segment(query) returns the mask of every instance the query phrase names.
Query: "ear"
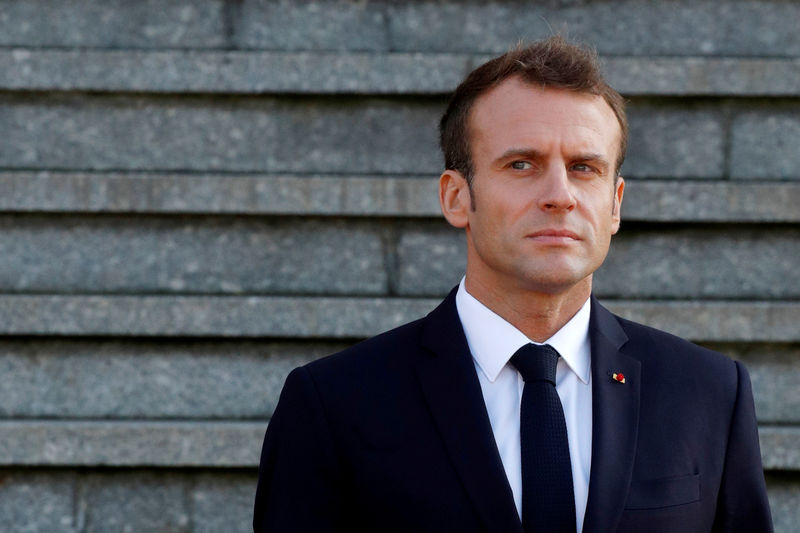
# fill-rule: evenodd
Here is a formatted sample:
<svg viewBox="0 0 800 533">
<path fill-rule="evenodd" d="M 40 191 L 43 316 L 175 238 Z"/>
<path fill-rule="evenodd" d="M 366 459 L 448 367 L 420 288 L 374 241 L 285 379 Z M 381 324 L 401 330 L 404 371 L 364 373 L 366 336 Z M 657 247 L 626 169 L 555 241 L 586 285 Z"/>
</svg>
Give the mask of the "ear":
<svg viewBox="0 0 800 533">
<path fill-rule="evenodd" d="M 621 206 L 623 198 L 625 183 L 624 179 L 621 176 L 616 179 L 613 202 L 612 215 L 612 234 L 616 234 L 619 230 L 621 218 Z"/>
<path fill-rule="evenodd" d="M 439 182 L 439 199 L 442 212 L 447 221 L 453 226 L 457 228 L 465 228 L 468 224 L 468 213 L 470 209 L 471 196 L 468 183 L 461 173 L 455 170 L 446 170 L 441 174 Z"/>
</svg>

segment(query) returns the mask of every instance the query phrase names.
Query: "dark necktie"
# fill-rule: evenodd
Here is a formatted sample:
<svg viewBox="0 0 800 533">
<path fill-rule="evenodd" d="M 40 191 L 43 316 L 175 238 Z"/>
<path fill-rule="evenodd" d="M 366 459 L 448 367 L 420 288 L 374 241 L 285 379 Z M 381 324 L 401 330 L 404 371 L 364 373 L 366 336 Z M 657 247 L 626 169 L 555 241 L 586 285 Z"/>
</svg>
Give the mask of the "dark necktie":
<svg viewBox="0 0 800 533">
<path fill-rule="evenodd" d="M 520 430 L 521 434 L 522 506 L 522 523 L 525 533 L 574 533 L 576 529 L 576 519 L 570 458 L 565 418 L 560 400 L 555 387 L 556 371 L 559 353 L 549 345 L 527 344 L 519 349 L 511 358 L 510 362 L 521 374 L 525 382 L 521 404 Z"/>
</svg>

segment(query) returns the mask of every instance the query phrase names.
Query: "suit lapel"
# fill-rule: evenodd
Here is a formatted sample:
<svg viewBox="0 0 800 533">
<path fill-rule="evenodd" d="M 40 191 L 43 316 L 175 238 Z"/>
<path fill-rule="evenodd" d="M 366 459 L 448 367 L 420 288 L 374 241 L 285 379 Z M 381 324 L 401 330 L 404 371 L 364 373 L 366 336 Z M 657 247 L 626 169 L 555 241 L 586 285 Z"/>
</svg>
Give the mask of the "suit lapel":
<svg viewBox="0 0 800 533">
<path fill-rule="evenodd" d="M 583 533 L 614 531 L 620 518 L 629 489 L 635 457 L 639 415 L 640 377 L 641 366 L 640 361 L 622 353 L 620 349 L 628 339 L 616 318 L 592 297 L 590 325 L 590 336 L 592 359 L 592 381 L 593 415 L 592 458 L 588 498 Z M 625 377 L 625 384 L 612 380 L 612 373 L 622 373 Z"/>
<path fill-rule="evenodd" d="M 460 478 L 487 531 L 508 532 L 522 532 L 513 497 L 496 445 L 472 358 L 456 309 L 454 289 L 442 303 L 426 317 L 422 337 L 422 344 L 430 352 L 416 360 L 416 373 L 433 418 Z"/>
</svg>

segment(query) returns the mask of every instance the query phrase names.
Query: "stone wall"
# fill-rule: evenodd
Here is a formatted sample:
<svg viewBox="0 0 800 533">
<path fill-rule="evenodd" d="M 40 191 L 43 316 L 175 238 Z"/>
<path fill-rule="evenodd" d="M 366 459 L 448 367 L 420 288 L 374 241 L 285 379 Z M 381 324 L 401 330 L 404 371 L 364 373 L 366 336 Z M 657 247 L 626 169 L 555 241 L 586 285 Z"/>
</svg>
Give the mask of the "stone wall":
<svg viewBox="0 0 800 533">
<path fill-rule="evenodd" d="M 613 84 L 630 99 L 631 136 L 622 231 L 597 279 L 596 292 L 619 313 L 692 339 L 744 361 L 752 373 L 764 459 L 777 531 L 792 532 L 800 518 L 800 298 L 800 38 L 800 5 L 789 1 L 632 1 L 459 2 L 115 0 L 1 0 L 0 10 L 0 382 L 0 531 L 79 533 L 120 531 L 249 532 L 260 441 L 286 374 L 293 367 L 427 312 L 462 275 L 464 243 L 439 217 L 435 179 L 441 167 L 435 128 L 448 92 L 476 64 L 518 42 L 559 31 L 597 46 Z"/>
</svg>

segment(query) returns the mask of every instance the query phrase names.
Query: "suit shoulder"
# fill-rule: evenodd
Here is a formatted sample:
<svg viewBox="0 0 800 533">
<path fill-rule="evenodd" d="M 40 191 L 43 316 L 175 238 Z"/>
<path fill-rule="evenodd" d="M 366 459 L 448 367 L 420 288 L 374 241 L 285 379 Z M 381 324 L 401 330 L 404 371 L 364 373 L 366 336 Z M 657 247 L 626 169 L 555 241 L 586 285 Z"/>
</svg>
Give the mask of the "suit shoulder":
<svg viewBox="0 0 800 533">
<path fill-rule="evenodd" d="M 656 354 L 675 365 L 687 364 L 695 368 L 709 367 L 720 372 L 735 372 L 735 362 L 729 356 L 694 343 L 670 333 L 614 315 L 616 319 L 629 338 L 629 343 L 638 349 L 639 353 L 648 354 L 646 353 Z M 648 350 L 643 350 L 644 346 Z"/>
<path fill-rule="evenodd" d="M 309 363 L 305 367 L 313 376 L 335 373 L 357 371 L 361 373 L 368 371 L 374 371 L 376 367 L 391 366 L 412 352 L 420 350 L 420 337 L 424 318 L 420 318 L 357 343 L 343 350 Z"/>
</svg>

